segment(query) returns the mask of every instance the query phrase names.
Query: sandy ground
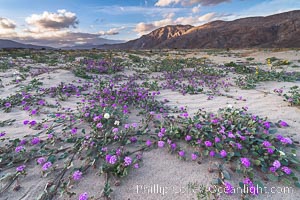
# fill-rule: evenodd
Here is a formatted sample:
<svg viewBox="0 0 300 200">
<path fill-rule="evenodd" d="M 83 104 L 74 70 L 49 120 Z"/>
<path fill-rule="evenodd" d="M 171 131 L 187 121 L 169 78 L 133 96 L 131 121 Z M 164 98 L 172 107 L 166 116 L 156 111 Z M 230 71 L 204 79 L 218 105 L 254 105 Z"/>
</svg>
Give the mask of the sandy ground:
<svg viewBox="0 0 300 200">
<path fill-rule="evenodd" d="M 188 183 L 196 183 L 204 185 L 208 184 L 216 174 L 208 172 L 209 161 L 215 162 L 218 160 L 211 160 L 207 159 L 200 164 L 189 160 L 185 161 L 180 160 L 174 155 L 169 154 L 166 149 L 155 149 L 143 154 L 143 163 L 141 168 L 132 170 L 126 178 L 122 179 L 120 186 L 113 186 L 112 199 L 121 200 L 180 200 L 197 199 L 195 191 L 188 188 Z M 294 85 L 300 86 L 300 82 L 289 83 L 285 82 L 265 82 L 258 85 L 256 89 L 250 90 L 242 90 L 234 86 L 227 94 L 237 97 L 242 96 L 246 101 L 237 100 L 223 96 L 217 96 L 212 100 L 207 100 L 207 95 L 202 94 L 196 95 L 182 95 L 176 91 L 166 90 L 160 90 L 161 94 L 157 99 L 162 100 L 166 98 L 170 101 L 167 105 L 174 106 L 186 106 L 189 113 L 195 113 L 198 109 L 202 108 L 208 111 L 215 112 L 220 108 L 225 107 L 229 104 L 240 108 L 244 106 L 248 106 L 251 113 L 261 116 L 266 116 L 271 121 L 285 120 L 291 127 L 282 130 L 282 134 L 292 136 L 294 140 L 300 141 L 300 109 L 296 107 L 291 107 L 288 103 L 283 101 L 283 97 L 277 95 L 272 91 L 276 88 L 285 88 L 284 91 Z M 35 163 L 28 166 L 28 176 L 20 180 L 22 188 L 18 191 L 13 191 L 11 187 L 4 195 L 0 196 L 0 200 L 36 199 L 43 189 L 48 180 L 56 176 L 54 174 L 46 178 L 41 178 L 39 174 L 34 171 L 38 171 Z M 244 50 L 245 57 L 236 56 L 226 57 L 223 55 L 209 55 L 205 52 L 194 52 L 188 55 L 199 57 L 207 56 L 214 64 L 220 64 L 232 61 L 245 61 L 246 57 L 254 57 L 256 62 L 265 63 L 265 59 L 272 56 L 291 61 L 295 64 L 299 64 L 300 57 L 298 51 L 273 52 L 265 51 L 258 51 Z M 38 132 L 23 126 L 23 120 L 28 118 L 28 112 L 15 109 L 9 113 L 1 112 L 2 120 L 15 118 L 16 120 L 12 126 L 0 127 L 0 132 L 6 131 L 8 137 L 15 138 L 37 133 Z M 87 191 L 90 196 L 99 196 L 104 184 L 104 178 L 97 175 L 95 170 L 91 169 L 73 189 L 77 194 Z M 78 80 L 69 70 L 57 70 L 49 74 L 42 74 L 37 77 L 44 83 L 44 87 L 48 87 L 56 84 L 62 81 L 67 82 L 72 82 Z M 300 199 L 300 189 L 295 188 L 292 192 L 285 194 L 279 191 L 258 196 L 254 199 L 292 200 L 295 199 Z M 0 73 L 1 78 L 5 87 L 0 89 L 0 97 L 3 98 L 19 90 L 15 85 L 6 85 L 13 79 L 13 70 L 6 73 Z M 66 102 L 62 102 L 63 107 L 68 107 L 73 108 L 81 98 L 71 98 Z M 220 199 L 241 199 L 237 193 L 236 195 L 224 196 Z M 277 183 L 267 183 L 267 187 L 284 187 L 284 185 Z M 231 183 L 237 185 L 239 178 L 232 174 L 232 179 Z M 46 116 L 42 114 L 34 119 L 41 120 Z M 0 176 L 13 170 L 4 171 L 0 171 Z M 137 122 L 138 117 L 133 116 L 133 121 Z M 55 198 L 59 199 L 67 199 L 65 196 Z M 55 102 L 52 98 L 48 102 Z M 70 199 L 79 199 L 77 196 Z M 30 79 L 21 84 L 26 84 Z"/>
</svg>

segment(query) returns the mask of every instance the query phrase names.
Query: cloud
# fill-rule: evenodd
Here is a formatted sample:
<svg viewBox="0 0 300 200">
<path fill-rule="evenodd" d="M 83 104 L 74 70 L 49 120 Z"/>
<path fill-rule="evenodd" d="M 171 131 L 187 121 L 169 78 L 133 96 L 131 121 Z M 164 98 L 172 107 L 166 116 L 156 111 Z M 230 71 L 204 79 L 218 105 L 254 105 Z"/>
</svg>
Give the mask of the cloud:
<svg viewBox="0 0 300 200">
<path fill-rule="evenodd" d="M 201 22 L 207 22 L 213 20 L 211 19 L 215 19 L 216 15 L 215 13 L 208 13 L 204 15 L 203 15 L 199 17 L 198 16 L 198 21 Z M 219 15 L 218 18 L 225 16 L 226 15 Z"/>
<path fill-rule="evenodd" d="M 200 11 L 200 6 L 201 8 L 200 4 L 192 8 L 192 12 L 195 13 L 199 13 Z"/>
<path fill-rule="evenodd" d="M 164 6 L 168 6 L 174 4 L 179 4 L 179 3 L 184 6 L 189 6 L 195 4 L 201 4 L 203 6 L 207 6 L 216 5 L 225 2 L 229 2 L 232 0 L 158 0 L 155 4 L 155 6 L 164 7 Z"/>
<path fill-rule="evenodd" d="M 158 0 L 155 4 L 155 6 L 160 6 L 161 7 L 168 6 L 172 4 L 177 4 L 181 2 L 181 0 Z"/>
<path fill-rule="evenodd" d="M 76 28 L 76 25 L 79 23 L 77 17 L 75 13 L 69 12 L 63 9 L 61 10 L 57 10 L 57 12 L 56 13 L 52 13 L 47 11 L 45 11 L 41 14 L 33 14 L 29 17 L 26 18 L 26 22 L 30 25 L 34 26 L 37 31 L 37 29 L 42 30 L 57 30 L 71 27 Z"/>
<path fill-rule="evenodd" d="M 204 15 L 200 16 L 199 16 L 179 17 L 175 19 L 173 19 L 174 17 L 174 13 L 170 13 L 163 16 L 165 17 L 161 20 L 154 21 L 150 23 L 146 23 L 142 22 L 137 24 L 134 30 L 136 32 L 140 35 L 142 35 L 147 33 L 155 29 L 168 25 L 174 25 L 178 24 L 187 25 L 199 25 L 208 22 L 212 20 L 221 18 L 222 16 L 223 15 L 218 15 L 215 13 L 208 13 Z"/>
<path fill-rule="evenodd" d="M 169 14 L 165 14 L 163 19 L 161 20 L 154 21 L 150 23 L 146 23 L 142 22 L 137 24 L 134 30 L 136 32 L 140 34 L 141 35 L 146 33 L 155 29 L 163 26 L 170 25 L 174 24 L 173 18 L 175 14 L 173 13 L 167 13 Z"/>
<path fill-rule="evenodd" d="M 15 33 L 15 31 L 16 25 L 14 21 L 7 18 L 4 18 L 0 17 L 0 35 L 1 37 L 5 37 L 10 35 L 14 35 Z"/>
<path fill-rule="evenodd" d="M 107 31 L 99 31 L 99 35 L 103 36 L 108 35 L 118 35 L 119 34 L 121 30 L 125 29 L 125 27 L 122 27 L 118 28 L 113 28 Z"/>
<path fill-rule="evenodd" d="M 15 29 L 16 27 L 16 26 L 15 22 L 7 18 L 4 18 L 0 17 L 0 29 Z"/>
<path fill-rule="evenodd" d="M 135 28 L 134 31 L 140 33 L 138 34 L 143 34 L 150 31 L 155 29 L 156 27 L 152 24 L 151 23 L 147 24 L 143 22 L 139 23 L 138 23 Z"/>
</svg>

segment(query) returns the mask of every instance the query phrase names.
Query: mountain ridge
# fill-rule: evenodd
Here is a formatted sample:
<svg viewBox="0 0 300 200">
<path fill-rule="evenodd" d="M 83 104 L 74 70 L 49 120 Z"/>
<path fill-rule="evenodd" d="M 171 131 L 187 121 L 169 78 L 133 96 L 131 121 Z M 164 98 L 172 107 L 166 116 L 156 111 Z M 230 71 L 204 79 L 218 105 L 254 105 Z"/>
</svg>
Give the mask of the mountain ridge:
<svg viewBox="0 0 300 200">
<path fill-rule="evenodd" d="M 54 49 L 54 48 L 46 46 L 42 46 L 29 44 L 25 44 L 11 40 L 4 39 L 0 39 L 0 49 L 7 49 L 5 48 L 9 49 L 14 48 L 31 49 Z"/>
<path fill-rule="evenodd" d="M 230 21 L 217 20 L 199 26 L 183 25 L 170 25 L 156 29 L 148 34 L 144 35 L 137 39 L 120 44 L 98 46 L 99 48 L 110 49 L 172 49 L 176 48 L 181 49 L 214 48 L 243 48 L 260 47 L 264 48 L 287 47 L 300 47 L 300 10 L 291 11 L 267 16 L 250 17 L 237 19 Z M 163 37 L 157 36 L 157 33 L 164 33 L 161 35 L 171 35 L 174 37 Z"/>
</svg>

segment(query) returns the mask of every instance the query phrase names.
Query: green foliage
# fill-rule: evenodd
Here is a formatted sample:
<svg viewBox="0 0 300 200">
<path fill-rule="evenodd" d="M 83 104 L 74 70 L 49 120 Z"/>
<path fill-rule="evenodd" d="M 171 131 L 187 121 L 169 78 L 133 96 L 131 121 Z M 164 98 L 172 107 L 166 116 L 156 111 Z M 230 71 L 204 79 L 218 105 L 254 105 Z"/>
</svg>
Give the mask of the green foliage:
<svg viewBox="0 0 300 200">
<path fill-rule="evenodd" d="M 299 106 L 300 104 L 300 88 L 298 86 L 295 86 L 291 87 L 289 91 L 287 92 L 288 93 L 283 95 L 285 99 L 285 101 L 289 101 L 287 102 L 291 103 L 292 106 Z"/>
</svg>

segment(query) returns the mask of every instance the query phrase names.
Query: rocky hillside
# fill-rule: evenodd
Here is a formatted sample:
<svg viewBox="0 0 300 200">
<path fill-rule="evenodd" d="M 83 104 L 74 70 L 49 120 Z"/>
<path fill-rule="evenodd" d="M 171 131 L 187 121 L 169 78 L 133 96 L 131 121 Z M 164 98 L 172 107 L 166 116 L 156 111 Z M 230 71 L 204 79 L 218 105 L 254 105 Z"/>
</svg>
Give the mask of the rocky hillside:
<svg viewBox="0 0 300 200">
<path fill-rule="evenodd" d="M 215 21 L 199 26 L 195 27 L 187 25 L 178 25 L 162 27 L 152 32 L 137 39 L 122 44 L 105 46 L 105 48 L 132 49 L 174 48 L 183 49 L 206 48 L 239 48 L 262 47 L 300 47 L 300 10 L 297 10 L 264 17 L 255 17 L 243 18 L 232 21 Z"/>
</svg>

